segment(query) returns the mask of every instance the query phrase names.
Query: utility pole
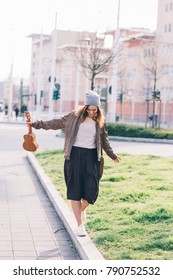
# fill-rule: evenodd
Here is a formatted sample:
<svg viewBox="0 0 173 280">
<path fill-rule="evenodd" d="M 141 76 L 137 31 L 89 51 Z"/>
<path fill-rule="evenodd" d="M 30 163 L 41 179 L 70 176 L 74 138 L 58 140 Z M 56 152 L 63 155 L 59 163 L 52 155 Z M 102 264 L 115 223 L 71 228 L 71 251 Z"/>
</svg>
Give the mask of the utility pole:
<svg viewBox="0 0 173 280">
<path fill-rule="evenodd" d="M 8 121 L 12 120 L 11 119 L 12 113 L 12 108 L 13 92 L 13 57 L 12 60 L 10 73 L 9 80 L 9 87 L 8 102 Z"/>
<path fill-rule="evenodd" d="M 20 116 L 21 114 L 21 110 L 23 103 L 23 79 L 21 79 L 20 84 Z"/>
<path fill-rule="evenodd" d="M 57 32 L 56 28 L 57 22 L 57 14 L 56 12 L 55 19 L 55 27 L 53 31 L 52 32 L 52 43 L 51 60 L 51 75 L 49 91 L 49 118 L 51 119 L 53 116 L 53 92 L 55 85 L 55 69 L 56 63 L 55 65 L 56 59 L 56 46 Z"/>
<path fill-rule="evenodd" d="M 81 68 L 79 62 L 78 62 L 77 66 L 77 70 L 76 83 L 76 87 L 75 102 L 75 109 L 77 109 L 79 105 L 79 98 L 80 84 L 80 76 Z M 77 51 L 79 52 L 80 50 L 79 46 Z"/>
<path fill-rule="evenodd" d="M 41 29 L 40 39 L 39 46 L 39 56 L 38 65 L 37 82 L 37 86 L 36 103 L 36 107 L 37 115 L 39 115 L 41 108 L 40 99 L 41 101 L 41 96 L 42 84 L 41 86 L 42 80 L 42 64 L 43 54 L 42 56 L 43 48 L 43 36 L 42 27 Z"/>
<path fill-rule="evenodd" d="M 117 74 L 118 72 L 118 66 L 117 55 L 116 55 L 118 51 L 119 47 L 119 43 L 118 43 L 120 35 L 119 21 L 120 13 L 120 0 L 118 0 L 118 5 L 117 22 L 117 27 L 115 31 L 114 37 L 114 41 L 115 57 L 113 63 L 113 67 L 112 84 L 111 99 L 110 116 L 110 121 L 113 122 L 115 121 L 116 113 L 117 92 L 118 80 Z"/>
<path fill-rule="evenodd" d="M 86 42 L 86 57 L 87 65 L 90 65 L 90 54 L 91 48 L 90 43 L 91 45 L 91 40 L 90 38 L 86 38 L 87 39 L 84 39 L 85 44 Z M 86 77 L 85 91 L 87 94 L 88 90 L 92 89 L 91 86 L 90 81 L 88 77 Z M 89 72 L 88 75 L 89 77 Z"/>
</svg>

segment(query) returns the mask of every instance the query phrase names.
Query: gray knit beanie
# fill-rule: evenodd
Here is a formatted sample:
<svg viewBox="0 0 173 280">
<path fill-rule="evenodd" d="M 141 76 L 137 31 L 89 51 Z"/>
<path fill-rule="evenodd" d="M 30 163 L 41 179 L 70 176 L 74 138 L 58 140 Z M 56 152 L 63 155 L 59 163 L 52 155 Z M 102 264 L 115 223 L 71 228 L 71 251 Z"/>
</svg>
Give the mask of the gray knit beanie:
<svg viewBox="0 0 173 280">
<path fill-rule="evenodd" d="M 92 90 L 90 90 L 86 93 L 86 97 L 85 104 L 87 106 L 89 105 L 98 106 L 99 108 L 100 104 L 100 96 L 97 94 L 98 93 Z"/>
</svg>

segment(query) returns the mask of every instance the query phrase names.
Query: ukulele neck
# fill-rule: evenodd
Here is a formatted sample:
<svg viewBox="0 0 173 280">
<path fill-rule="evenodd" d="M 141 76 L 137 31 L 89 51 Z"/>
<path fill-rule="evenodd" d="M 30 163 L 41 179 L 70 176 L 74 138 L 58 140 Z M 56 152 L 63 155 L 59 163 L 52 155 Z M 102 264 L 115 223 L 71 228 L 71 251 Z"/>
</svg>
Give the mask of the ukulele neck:
<svg viewBox="0 0 173 280">
<path fill-rule="evenodd" d="M 28 129 L 28 134 L 32 134 L 32 129 L 31 124 Z"/>
<path fill-rule="evenodd" d="M 28 112 L 24 112 L 24 113 L 26 117 L 28 122 L 32 122 L 31 121 L 30 113 Z M 28 134 L 32 134 L 32 129 L 31 125 L 29 125 L 28 130 Z"/>
</svg>

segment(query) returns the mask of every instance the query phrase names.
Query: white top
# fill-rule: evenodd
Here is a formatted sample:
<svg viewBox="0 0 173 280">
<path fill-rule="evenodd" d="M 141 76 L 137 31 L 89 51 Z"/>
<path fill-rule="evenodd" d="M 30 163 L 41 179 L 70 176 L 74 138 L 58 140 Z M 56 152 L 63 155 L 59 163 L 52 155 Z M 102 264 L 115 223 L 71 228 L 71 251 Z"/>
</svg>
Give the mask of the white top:
<svg viewBox="0 0 173 280">
<path fill-rule="evenodd" d="M 92 149 L 96 148 L 96 123 L 92 118 L 88 117 L 86 117 L 84 121 L 79 126 L 78 133 L 77 133 L 75 141 L 73 145 L 74 146 L 85 148 Z"/>
</svg>

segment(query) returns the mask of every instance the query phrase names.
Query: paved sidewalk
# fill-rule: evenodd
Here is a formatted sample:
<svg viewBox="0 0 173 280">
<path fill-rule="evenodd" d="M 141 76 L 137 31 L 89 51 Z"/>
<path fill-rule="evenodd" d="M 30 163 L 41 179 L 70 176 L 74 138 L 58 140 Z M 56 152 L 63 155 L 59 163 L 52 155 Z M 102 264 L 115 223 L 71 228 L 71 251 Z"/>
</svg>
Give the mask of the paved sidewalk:
<svg viewBox="0 0 173 280">
<path fill-rule="evenodd" d="M 25 259 L 40 260 L 78 260 L 80 258 L 70 239 L 69 235 L 66 231 L 63 224 L 48 197 L 36 175 L 29 163 L 24 152 L 11 150 L 9 151 L 0 151 L 0 204 L 0 259 L 7 260 L 14 259 L 27 260 Z"/>
<path fill-rule="evenodd" d="M 33 153 L 28 153 L 22 148 L 23 138 L 25 131 L 25 127 L 16 125 L 4 124 L 0 124 L 0 203 L 0 260 L 14 259 L 27 260 L 32 259 L 43 260 L 49 260 L 53 259 L 62 260 L 73 260 L 86 259 L 103 260 L 103 257 L 91 240 L 88 235 L 85 237 L 78 237 L 75 232 L 77 227 L 74 215 L 60 195 L 51 181 L 46 175 L 41 167 L 38 163 Z M 40 135 L 42 142 L 51 142 L 52 134 L 46 138 L 42 135 Z M 56 136 L 54 141 L 57 147 L 60 144 Z"/>
</svg>

